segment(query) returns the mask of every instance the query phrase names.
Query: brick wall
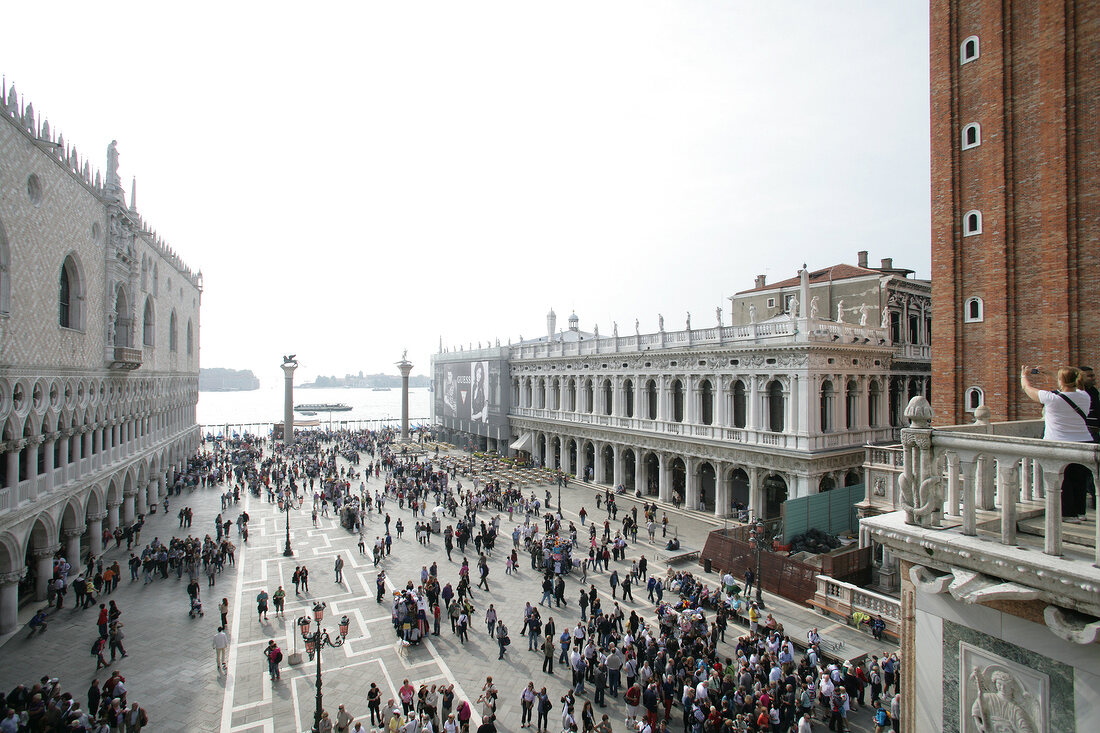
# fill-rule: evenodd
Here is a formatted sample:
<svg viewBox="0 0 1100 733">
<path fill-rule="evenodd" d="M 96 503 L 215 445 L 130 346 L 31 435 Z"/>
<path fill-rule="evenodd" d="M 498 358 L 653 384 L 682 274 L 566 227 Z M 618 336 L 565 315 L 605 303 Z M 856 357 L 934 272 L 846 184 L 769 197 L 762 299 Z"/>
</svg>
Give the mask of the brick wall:
<svg viewBox="0 0 1100 733">
<path fill-rule="evenodd" d="M 1100 256 L 1096 246 L 1100 209 L 1097 192 L 1100 11 L 1094 2 L 932 0 L 930 24 L 933 319 L 937 324 L 933 346 L 933 403 L 938 424 L 965 422 L 964 393 L 969 386 L 981 387 L 994 421 L 1038 416 L 1038 410 L 1017 387 L 1020 363 L 1039 364 L 1049 385 L 1057 366 L 1095 362 L 1100 326 L 1090 313 L 1099 276 Z M 974 295 L 984 300 L 984 322 L 963 323 L 963 302 Z M 961 129 L 972 121 L 981 124 L 981 146 L 962 151 Z M 982 211 L 982 234 L 962 237 L 962 217 L 970 210 Z M 960 46 L 970 35 L 980 38 L 980 58 L 961 65 Z"/>
</svg>

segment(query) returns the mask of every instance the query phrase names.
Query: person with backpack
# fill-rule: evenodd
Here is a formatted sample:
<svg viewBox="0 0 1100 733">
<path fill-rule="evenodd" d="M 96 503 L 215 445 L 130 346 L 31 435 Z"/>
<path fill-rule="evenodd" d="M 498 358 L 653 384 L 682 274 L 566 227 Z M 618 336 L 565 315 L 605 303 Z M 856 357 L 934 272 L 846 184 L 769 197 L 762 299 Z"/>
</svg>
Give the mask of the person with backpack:
<svg viewBox="0 0 1100 733">
<path fill-rule="evenodd" d="M 269 672 L 272 680 L 280 678 L 280 674 L 279 665 L 283 658 L 283 654 L 273 638 L 271 639 L 264 651 L 265 658 L 267 659 Z"/>
<path fill-rule="evenodd" d="M 885 733 L 890 727 L 891 717 L 889 712 L 882 706 L 877 699 L 872 703 L 873 707 L 873 721 L 875 725 L 875 733 Z"/>
<path fill-rule="evenodd" d="M 91 655 L 97 657 L 97 664 L 96 671 L 102 668 L 106 668 L 109 666 L 108 662 L 104 659 L 103 652 L 107 645 L 107 640 L 101 636 L 96 639 L 91 648 Z"/>
<path fill-rule="evenodd" d="M 258 621 L 262 621 L 267 620 L 268 604 L 269 595 L 265 590 L 261 589 L 257 595 L 256 599 L 257 603 Z"/>
</svg>

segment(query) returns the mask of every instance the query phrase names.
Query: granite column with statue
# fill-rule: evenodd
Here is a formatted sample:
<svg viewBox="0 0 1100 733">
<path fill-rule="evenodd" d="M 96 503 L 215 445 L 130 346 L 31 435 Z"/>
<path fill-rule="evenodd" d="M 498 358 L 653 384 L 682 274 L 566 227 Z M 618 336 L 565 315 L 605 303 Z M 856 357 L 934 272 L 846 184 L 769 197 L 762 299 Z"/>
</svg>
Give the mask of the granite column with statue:
<svg viewBox="0 0 1100 733">
<path fill-rule="evenodd" d="M 284 361 L 281 366 L 285 375 L 284 398 L 284 433 L 283 437 L 284 445 L 288 447 L 294 444 L 293 383 L 293 375 L 299 363 L 292 357 L 284 357 Z"/>
<path fill-rule="evenodd" d="M 401 440 L 406 441 L 409 437 L 409 376 L 414 365 L 406 359 L 407 351 L 402 354 L 402 360 L 396 363 L 401 373 L 402 378 L 401 395 Z"/>
</svg>

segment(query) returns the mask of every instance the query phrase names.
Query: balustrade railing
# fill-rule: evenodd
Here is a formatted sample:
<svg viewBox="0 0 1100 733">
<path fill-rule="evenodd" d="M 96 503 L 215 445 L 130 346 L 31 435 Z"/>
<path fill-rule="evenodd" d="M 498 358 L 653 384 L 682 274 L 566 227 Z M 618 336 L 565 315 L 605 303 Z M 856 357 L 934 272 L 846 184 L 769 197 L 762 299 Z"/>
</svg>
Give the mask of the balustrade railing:
<svg viewBox="0 0 1100 733">
<path fill-rule="evenodd" d="M 930 407 L 926 418 L 914 420 L 915 427 L 901 431 L 905 465 L 898 484 L 908 523 L 929 527 L 955 526 L 964 535 L 977 536 L 980 530 L 993 529 L 996 541 L 1004 545 L 1018 545 L 1017 526 L 1021 511 L 1044 515 L 1044 553 L 1054 556 L 1064 555 L 1061 481 L 1066 467 L 1074 463 L 1086 467 L 1095 478 L 1100 472 L 1100 446 L 1093 444 L 1042 440 L 1043 421 L 1020 421 L 932 429 L 928 426 Z M 1095 563 L 1100 564 L 1100 522 L 1096 523 Z M 911 402 L 907 415 L 915 408 Z M 992 533 L 983 531 L 982 538 Z"/>
<path fill-rule="evenodd" d="M 826 575 L 816 575 L 817 586 L 812 604 L 818 608 L 842 617 L 850 621 L 855 613 L 862 613 L 872 617 L 881 616 L 889 632 L 896 635 L 900 630 L 901 614 L 900 601 L 896 598 L 869 591 L 852 584 L 837 580 Z"/>
</svg>

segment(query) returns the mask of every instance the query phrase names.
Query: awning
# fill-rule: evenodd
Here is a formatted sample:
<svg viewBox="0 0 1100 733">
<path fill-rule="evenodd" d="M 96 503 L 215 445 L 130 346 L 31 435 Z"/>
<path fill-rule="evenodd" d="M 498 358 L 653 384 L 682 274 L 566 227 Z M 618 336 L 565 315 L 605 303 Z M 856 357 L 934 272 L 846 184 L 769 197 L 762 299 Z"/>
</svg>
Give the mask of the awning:
<svg viewBox="0 0 1100 733">
<path fill-rule="evenodd" d="M 526 432 L 516 440 L 509 445 L 512 450 L 523 451 L 529 451 L 532 441 L 532 432 Z"/>
</svg>

